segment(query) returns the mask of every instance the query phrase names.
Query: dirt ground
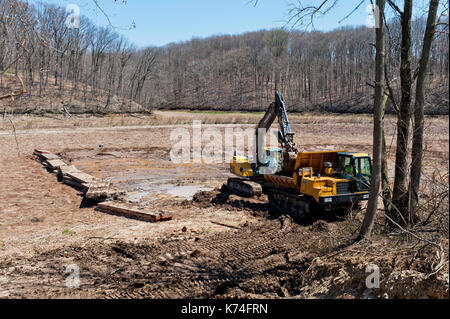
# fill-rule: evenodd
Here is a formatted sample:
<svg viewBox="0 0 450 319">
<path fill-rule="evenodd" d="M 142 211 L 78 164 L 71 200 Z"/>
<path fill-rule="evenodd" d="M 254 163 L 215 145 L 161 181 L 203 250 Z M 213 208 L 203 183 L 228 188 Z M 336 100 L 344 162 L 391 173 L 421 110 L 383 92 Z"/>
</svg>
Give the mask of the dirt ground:
<svg viewBox="0 0 450 319">
<path fill-rule="evenodd" d="M 359 230 L 363 212 L 348 216 L 324 216 L 298 224 L 285 217 L 270 212 L 266 198 L 244 199 L 228 193 L 222 185 L 230 175 L 227 164 L 184 164 L 180 166 L 170 162 L 170 134 L 174 123 L 182 123 L 196 116 L 169 112 L 161 117 L 171 119 L 153 126 L 153 119 L 142 119 L 137 123 L 110 125 L 111 118 L 96 118 L 93 127 L 74 126 L 80 119 L 57 120 L 46 124 L 27 124 L 17 130 L 18 149 L 13 135 L 5 123 L 0 136 L 0 298 L 233 298 L 317 298 L 448 297 L 448 240 L 442 242 L 446 256 L 446 266 L 437 274 L 430 275 L 438 253 L 435 248 L 406 240 L 400 233 L 387 238 L 381 235 L 372 243 L 349 244 Z M 126 192 L 128 200 L 158 212 L 169 212 L 174 216 L 170 222 L 153 223 L 97 212 L 93 206 L 83 202 L 82 194 L 68 186 L 57 182 L 56 176 L 47 172 L 31 155 L 35 148 L 51 150 L 87 173 L 112 180 L 119 189 Z M 348 149 L 371 153 L 372 145 L 370 116 L 338 115 L 295 117 L 292 128 L 296 133 L 296 142 L 302 150 Z M 426 149 L 424 174 L 430 174 L 438 167 L 448 178 L 449 140 L 448 117 L 427 118 L 425 139 Z M 364 285 L 366 264 L 379 263 L 383 279 L 382 289 L 368 292 Z M 80 287 L 76 289 L 67 288 L 68 267 L 75 264 L 80 270 Z M 390 118 L 385 125 L 392 161 L 395 152 L 394 121 Z M 417 253 L 406 250 L 406 246 L 420 247 Z M 399 248 L 380 253 L 393 243 Z M 218 121 L 212 114 L 209 122 L 223 122 L 223 114 Z M 442 239 L 438 234 L 431 233 L 438 242 Z M 405 289 L 409 284 L 418 288 Z"/>
</svg>

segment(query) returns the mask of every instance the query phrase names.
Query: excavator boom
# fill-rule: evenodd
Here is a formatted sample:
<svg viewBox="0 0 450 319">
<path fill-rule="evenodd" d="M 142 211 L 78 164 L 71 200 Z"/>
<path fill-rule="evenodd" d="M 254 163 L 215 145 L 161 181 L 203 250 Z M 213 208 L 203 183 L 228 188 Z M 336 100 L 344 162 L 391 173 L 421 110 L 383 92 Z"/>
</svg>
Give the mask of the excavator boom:
<svg viewBox="0 0 450 319">
<path fill-rule="evenodd" d="M 294 134 L 291 129 L 289 121 L 287 114 L 284 98 L 281 92 L 277 91 L 275 93 L 275 102 L 270 105 L 267 111 L 257 126 L 256 134 L 258 162 L 260 166 L 259 159 L 259 154 L 264 153 L 265 138 L 270 128 L 277 118 L 279 125 L 278 140 L 282 147 L 285 152 L 289 153 L 298 152 L 297 148 L 293 140 Z M 260 135 L 262 132 L 263 136 Z"/>
</svg>

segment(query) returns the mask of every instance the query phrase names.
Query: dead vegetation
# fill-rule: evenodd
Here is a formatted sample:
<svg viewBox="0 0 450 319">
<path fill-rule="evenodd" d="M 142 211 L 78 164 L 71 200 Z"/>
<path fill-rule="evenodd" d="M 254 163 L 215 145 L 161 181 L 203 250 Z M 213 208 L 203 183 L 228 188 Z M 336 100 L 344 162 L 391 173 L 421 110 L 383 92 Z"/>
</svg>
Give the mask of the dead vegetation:
<svg viewBox="0 0 450 319">
<path fill-rule="evenodd" d="M 1 107 L 1 111 L 5 113 L 18 115 L 23 114 L 57 117 L 63 119 L 67 117 L 77 117 L 78 115 L 89 114 L 105 115 L 109 113 L 148 113 L 149 111 L 145 109 L 140 105 L 125 98 L 121 98 L 115 95 L 110 97 L 106 91 L 102 90 L 96 90 L 95 94 L 90 94 L 90 86 L 87 84 L 85 90 L 75 90 L 73 82 L 67 81 L 63 87 L 49 85 L 47 89 L 40 94 L 27 92 L 19 73 L 18 77 L 13 74 L 5 73 L 0 74 L 0 96 L 4 93 Z M 51 76 L 48 81 L 52 81 Z"/>
</svg>

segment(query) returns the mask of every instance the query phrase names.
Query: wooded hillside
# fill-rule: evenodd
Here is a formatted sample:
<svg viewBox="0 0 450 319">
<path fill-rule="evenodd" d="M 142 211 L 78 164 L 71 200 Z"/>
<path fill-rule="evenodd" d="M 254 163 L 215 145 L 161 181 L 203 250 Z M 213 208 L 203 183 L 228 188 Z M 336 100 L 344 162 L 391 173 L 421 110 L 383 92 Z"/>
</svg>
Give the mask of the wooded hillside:
<svg viewBox="0 0 450 319">
<path fill-rule="evenodd" d="M 234 36 L 222 35 L 159 47 L 137 48 L 110 27 L 98 27 L 83 17 L 79 29 L 69 29 L 66 25 L 67 14 L 64 9 L 45 4 L 34 6 L 15 0 L 0 0 L 0 96 L 21 88 L 19 78 L 11 81 L 11 75 L 21 75 L 27 93 L 18 100 L 1 101 L 9 109 L 19 109 L 28 100 L 37 109 L 51 109 L 47 102 L 62 103 L 72 110 L 111 111 L 126 111 L 132 100 L 146 109 L 203 109 L 259 111 L 265 110 L 276 88 L 283 92 L 288 102 L 289 111 L 319 111 L 356 113 L 371 112 L 373 88 L 366 83 L 373 83 L 375 52 L 373 30 L 365 27 L 343 28 L 329 32 L 288 32 L 284 30 L 264 30 Z M 448 33 L 441 33 L 434 43 L 431 56 L 428 97 L 425 110 L 427 114 L 448 114 L 448 91 L 449 79 Z M 399 86 L 395 75 L 400 67 L 399 23 L 392 20 L 386 42 L 389 64 L 388 74 L 394 86 Z M 426 20 L 418 20 L 413 23 L 413 69 L 417 68 Z M 388 105 L 387 112 L 393 112 Z"/>
</svg>

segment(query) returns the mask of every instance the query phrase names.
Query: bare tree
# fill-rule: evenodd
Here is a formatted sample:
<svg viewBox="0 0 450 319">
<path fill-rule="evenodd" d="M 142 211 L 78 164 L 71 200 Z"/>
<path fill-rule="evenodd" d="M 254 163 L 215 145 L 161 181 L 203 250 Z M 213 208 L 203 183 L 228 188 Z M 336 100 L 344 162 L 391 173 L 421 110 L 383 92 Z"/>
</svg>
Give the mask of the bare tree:
<svg viewBox="0 0 450 319">
<path fill-rule="evenodd" d="M 414 116 L 413 145 L 412 150 L 412 158 L 409 194 L 411 202 L 410 211 L 411 209 L 412 220 L 417 220 L 417 209 L 419 194 L 418 196 L 422 170 L 423 145 L 424 125 L 424 114 L 425 92 L 430 55 L 433 39 L 435 35 L 437 14 L 439 4 L 439 0 L 430 0 L 428 16 L 423 42 L 422 52 L 419 67 L 416 86 L 416 90 Z"/>
<path fill-rule="evenodd" d="M 412 76 L 411 35 L 411 26 L 413 5 L 412 0 L 404 0 L 404 7 L 402 12 L 392 0 L 388 0 L 389 5 L 396 10 L 400 16 L 401 24 L 401 33 L 402 37 L 401 44 L 401 63 L 400 68 L 401 90 L 401 100 L 399 110 L 397 125 L 397 145 L 395 169 L 395 177 L 393 193 L 393 207 L 390 213 L 391 218 L 397 222 L 406 225 L 409 223 L 409 215 L 408 190 L 407 179 L 409 174 L 408 151 L 409 136 L 410 132 L 411 112 L 410 108 L 411 102 L 413 81 Z"/>
<path fill-rule="evenodd" d="M 370 189 L 370 194 L 366 214 L 361 228 L 360 237 L 370 237 L 372 232 L 378 207 L 378 201 L 382 168 L 383 138 L 383 100 L 385 93 L 384 87 L 385 79 L 384 71 L 385 63 L 385 45 L 384 20 L 385 0 L 376 0 L 377 7 L 374 11 L 375 18 L 380 22 L 376 29 L 376 42 L 375 79 L 374 110 L 373 159 L 372 175 Z"/>
<path fill-rule="evenodd" d="M 424 106 L 425 87 L 430 54 L 434 38 L 439 1 L 430 1 L 428 16 L 425 33 L 422 43 L 422 52 L 418 62 L 419 66 L 418 71 L 412 72 L 413 57 L 419 56 L 418 49 L 412 51 L 413 44 L 411 32 L 413 0 L 405 0 L 403 11 L 392 0 L 388 0 L 389 5 L 399 14 L 401 23 L 401 63 L 400 68 L 401 90 L 401 101 L 398 111 L 397 132 L 397 146 L 394 184 L 392 206 L 389 216 L 395 223 L 409 226 L 419 221 L 416 211 L 422 166 L 423 146 Z M 413 92 L 413 83 L 417 78 L 414 119 L 412 164 L 409 163 L 409 140 L 411 120 L 411 107 Z M 417 43 L 416 48 L 421 46 Z"/>
</svg>

